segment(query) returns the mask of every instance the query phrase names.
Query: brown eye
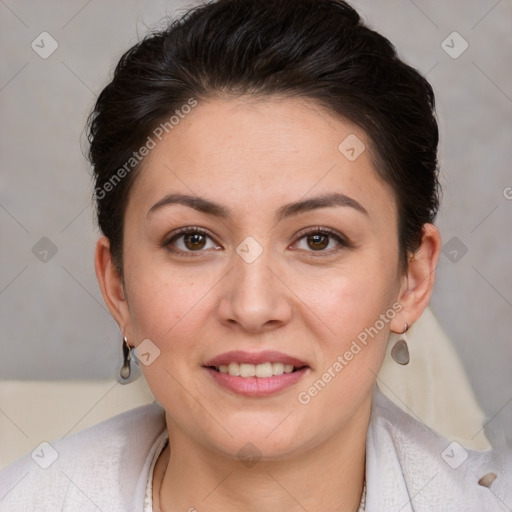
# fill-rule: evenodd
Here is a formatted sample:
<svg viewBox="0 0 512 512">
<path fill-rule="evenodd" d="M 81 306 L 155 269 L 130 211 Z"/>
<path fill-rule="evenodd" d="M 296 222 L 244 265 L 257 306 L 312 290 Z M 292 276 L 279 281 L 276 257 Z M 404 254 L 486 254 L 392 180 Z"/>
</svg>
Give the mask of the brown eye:
<svg viewBox="0 0 512 512">
<path fill-rule="evenodd" d="M 184 245 L 190 250 L 196 250 L 201 249 L 205 246 L 206 242 L 206 237 L 201 234 L 195 233 L 190 234 L 183 235 Z"/>
<path fill-rule="evenodd" d="M 322 234 L 315 234 L 307 236 L 308 245 L 311 249 L 316 250 L 322 250 L 326 248 L 329 244 L 329 236 Z"/>
<path fill-rule="evenodd" d="M 172 252 L 190 256 L 191 253 L 204 253 L 208 249 L 219 249 L 220 247 L 215 243 L 210 235 L 204 231 L 198 228 L 183 228 L 176 232 L 166 241 L 163 242 L 163 247 L 165 247 Z"/>
<path fill-rule="evenodd" d="M 317 228 L 303 231 L 299 235 L 298 241 L 295 244 L 297 248 L 310 253 L 320 253 L 317 255 L 327 255 L 332 254 L 346 248 L 350 248 L 351 246 L 349 242 L 340 234 L 328 228 Z"/>
</svg>

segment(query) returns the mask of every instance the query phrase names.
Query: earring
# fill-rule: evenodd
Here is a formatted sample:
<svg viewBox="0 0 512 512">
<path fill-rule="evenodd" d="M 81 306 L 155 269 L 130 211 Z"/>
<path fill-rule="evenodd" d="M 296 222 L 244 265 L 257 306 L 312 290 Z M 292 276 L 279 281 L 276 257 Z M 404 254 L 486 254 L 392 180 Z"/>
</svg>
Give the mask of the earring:
<svg viewBox="0 0 512 512">
<path fill-rule="evenodd" d="M 120 375 L 123 380 L 129 379 L 131 372 L 131 350 L 127 342 L 127 338 L 123 336 L 122 352 L 123 350 L 123 365 L 120 371 Z"/>
<path fill-rule="evenodd" d="M 407 323 L 405 323 L 404 329 L 402 333 L 401 332 L 402 337 L 396 342 L 391 351 L 391 356 L 396 363 L 403 365 L 407 365 L 410 361 L 410 356 L 408 346 L 406 339 L 405 334 L 409 327 Z"/>
<path fill-rule="evenodd" d="M 139 373 L 137 370 L 137 364 L 132 366 L 132 357 L 131 352 L 133 349 L 128 345 L 128 341 L 126 337 L 123 337 L 122 349 L 123 355 L 123 363 L 119 373 L 118 380 L 121 384 L 127 384 L 131 382 L 137 378 Z M 133 358 L 136 364 L 138 359 Z"/>
</svg>

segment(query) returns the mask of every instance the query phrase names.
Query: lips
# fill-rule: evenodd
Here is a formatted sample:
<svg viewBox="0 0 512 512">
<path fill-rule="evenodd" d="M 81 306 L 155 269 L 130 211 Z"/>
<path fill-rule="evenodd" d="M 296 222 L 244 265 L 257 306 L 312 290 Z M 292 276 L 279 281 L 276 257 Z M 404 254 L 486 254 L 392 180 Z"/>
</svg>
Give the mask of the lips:
<svg viewBox="0 0 512 512">
<path fill-rule="evenodd" d="M 276 351 L 249 352 L 243 351 L 230 351 L 222 354 L 206 362 L 203 366 L 211 377 L 219 386 L 237 394 L 253 398 L 273 395 L 294 385 L 312 370 L 306 362 L 298 358 Z"/>
</svg>

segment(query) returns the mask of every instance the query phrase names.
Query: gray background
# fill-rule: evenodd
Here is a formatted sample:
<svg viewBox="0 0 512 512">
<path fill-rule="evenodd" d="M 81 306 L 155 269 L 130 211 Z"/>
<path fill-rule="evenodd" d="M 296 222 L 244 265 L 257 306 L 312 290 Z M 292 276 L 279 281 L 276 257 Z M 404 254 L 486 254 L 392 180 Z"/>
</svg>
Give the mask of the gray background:
<svg viewBox="0 0 512 512">
<path fill-rule="evenodd" d="M 86 148 L 84 129 L 87 114 L 121 54 L 166 15 L 193 3 L 172 1 L 51 1 L 39 2 L 0 0 L 0 29 L 2 64 L 0 75 L 0 159 L 1 173 L 0 228 L 2 234 L 0 276 L 0 379 L 42 380 L 114 378 L 120 362 L 120 335 L 101 298 L 93 267 L 93 249 L 98 233 L 94 225 L 90 169 L 82 153 Z M 510 0 L 427 0 L 363 0 L 352 2 L 365 19 L 394 43 L 403 58 L 428 76 L 436 92 L 441 135 L 440 157 L 444 197 L 437 223 L 445 244 L 431 307 L 453 342 L 467 370 L 481 405 L 489 415 L 496 415 L 512 398 L 512 345 L 509 340 L 512 323 L 511 221 L 512 217 L 511 129 L 512 111 L 512 4 Z M 49 32 L 59 45 L 54 54 L 43 60 L 30 46 L 43 31 Z M 441 43 L 456 30 L 470 45 L 457 59 L 447 55 Z M 447 43 L 457 52 L 462 41 L 448 38 Z"/>
</svg>

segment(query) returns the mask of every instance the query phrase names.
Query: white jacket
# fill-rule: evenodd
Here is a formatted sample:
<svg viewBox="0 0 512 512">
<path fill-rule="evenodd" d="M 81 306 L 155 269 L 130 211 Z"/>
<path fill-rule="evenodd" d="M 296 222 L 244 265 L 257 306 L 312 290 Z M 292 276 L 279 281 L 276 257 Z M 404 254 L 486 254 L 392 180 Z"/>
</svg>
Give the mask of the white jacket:
<svg viewBox="0 0 512 512">
<path fill-rule="evenodd" d="M 167 441 L 167 434 L 164 411 L 157 401 L 131 410 L 84 430 L 44 445 L 19 459 L 0 472 L 0 512 L 99 512 L 148 512 L 152 511 L 150 490 L 154 463 Z M 444 438 L 395 405 L 376 386 L 369 429 L 367 436 L 366 471 L 367 485 L 366 512 L 503 512 L 512 510 L 512 453 L 511 424 L 507 433 L 497 420 L 490 423 L 495 427 L 485 431 L 494 449 L 483 452 L 468 450 Z M 489 487 L 478 483 L 484 475 L 489 483 L 492 472 L 497 476 Z"/>
</svg>

